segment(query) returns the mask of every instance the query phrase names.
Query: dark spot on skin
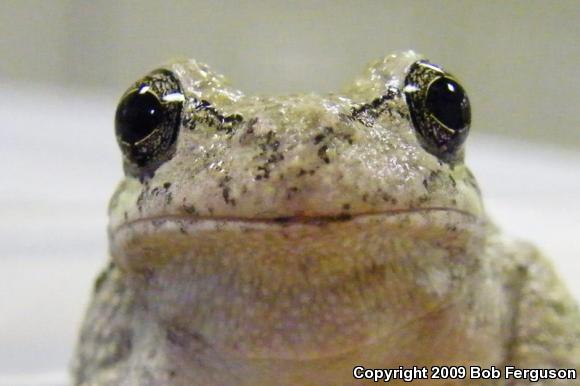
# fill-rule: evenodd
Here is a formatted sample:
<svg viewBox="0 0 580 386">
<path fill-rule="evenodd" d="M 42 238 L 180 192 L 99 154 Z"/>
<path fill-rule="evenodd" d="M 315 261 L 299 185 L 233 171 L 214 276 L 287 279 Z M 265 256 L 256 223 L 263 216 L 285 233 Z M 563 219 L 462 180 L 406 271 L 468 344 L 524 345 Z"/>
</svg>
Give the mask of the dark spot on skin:
<svg viewBox="0 0 580 386">
<path fill-rule="evenodd" d="M 310 170 L 306 170 L 301 168 L 296 176 L 301 177 L 305 175 L 309 175 L 311 176 L 315 174 L 316 170 L 314 169 Z"/>
<path fill-rule="evenodd" d="M 171 186 L 171 183 L 169 182 L 165 182 L 163 185 L 164 189 L 168 190 Z"/>
<path fill-rule="evenodd" d="M 106 367 L 121 362 L 122 358 L 125 358 L 129 356 L 132 350 L 133 332 L 127 329 L 123 329 L 123 330 L 113 333 L 115 343 L 113 347 L 113 352 L 105 359 L 98 364 Z"/>
<path fill-rule="evenodd" d="M 263 174 L 258 174 L 256 177 L 257 180 L 261 180 L 262 178 L 267 179 L 269 178 L 270 174 L 270 170 L 265 166 L 258 166 L 257 169 L 258 171 L 262 173 Z"/>
<path fill-rule="evenodd" d="M 127 221 L 128 219 L 128 212 L 126 211 L 124 211 L 124 220 Z"/>
<path fill-rule="evenodd" d="M 187 331 L 183 329 L 176 326 L 172 326 L 166 329 L 166 337 L 167 341 L 171 344 L 182 348 L 199 347 L 207 347 L 208 345 L 204 337 L 200 334 L 196 332 Z"/>
<path fill-rule="evenodd" d="M 328 136 L 334 133 L 334 129 L 331 127 L 327 126 L 323 128 L 323 132 L 318 134 L 314 137 L 314 144 L 318 144 L 324 140 Z"/>
<path fill-rule="evenodd" d="M 137 199 L 137 206 L 140 212 L 141 211 L 142 211 L 143 202 L 144 202 L 146 194 L 146 189 L 142 190 Z"/>
<path fill-rule="evenodd" d="M 350 145 L 352 145 L 354 141 L 353 140 L 353 134 L 349 133 L 340 132 L 336 133 L 334 127 L 327 126 L 323 128 L 322 133 L 317 134 L 313 139 L 314 144 L 317 145 L 322 144 L 326 146 L 335 138 L 346 142 Z"/>
<path fill-rule="evenodd" d="M 243 117 L 239 114 L 235 114 L 228 116 L 224 117 L 223 121 L 227 123 L 232 122 L 239 123 L 243 121 Z"/>
<path fill-rule="evenodd" d="M 200 100 L 196 107 L 196 110 L 201 110 L 209 108 L 211 105 L 211 103 L 209 101 L 205 100 Z"/>
<path fill-rule="evenodd" d="M 273 131 L 268 131 L 265 136 L 256 137 L 256 140 L 261 151 L 256 158 L 263 160 L 263 163 L 257 167 L 258 172 L 255 178 L 256 180 L 269 179 L 271 170 L 275 164 L 285 159 L 284 156 L 279 150 L 280 142 Z"/>
<path fill-rule="evenodd" d="M 430 172 L 429 176 L 428 176 L 422 181 L 425 188 L 430 193 L 437 189 L 438 186 L 441 186 L 441 177 L 442 172 L 437 170 L 434 170 Z"/>
<path fill-rule="evenodd" d="M 449 175 L 449 178 L 453 187 L 455 188 L 457 184 L 455 180 L 452 175 Z"/>
<path fill-rule="evenodd" d="M 228 187 L 224 187 L 222 190 L 222 195 L 224 199 L 224 201 L 228 204 L 232 204 L 230 205 L 235 206 L 236 202 L 235 199 L 231 199 L 230 196 L 230 188 Z"/>
<path fill-rule="evenodd" d="M 171 192 L 167 192 L 166 183 L 163 187 L 159 186 L 154 188 L 147 192 L 147 188 L 142 191 L 138 198 L 137 203 L 139 210 L 142 210 L 142 205 L 144 201 L 151 197 L 157 197 L 162 194 L 165 194 L 165 204 L 168 205 L 171 203 L 173 198 Z"/>
<path fill-rule="evenodd" d="M 479 187 L 474 176 L 469 169 L 467 169 L 467 173 L 468 177 L 464 180 L 477 191 L 480 196 L 481 194 L 481 192 Z"/>
<path fill-rule="evenodd" d="M 385 96 L 381 96 L 381 97 L 374 99 L 371 103 L 371 107 L 376 109 L 377 108 L 384 102 L 385 98 Z"/>
<path fill-rule="evenodd" d="M 422 195 L 417 199 L 420 204 L 422 204 L 429 201 L 429 195 Z"/>
<path fill-rule="evenodd" d="M 271 163 L 275 163 L 280 161 L 284 159 L 284 158 L 283 154 L 279 154 L 279 153 L 277 154 L 273 154 L 268 158 L 268 162 Z"/>
<path fill-rule="evenodd" d="M 245 127 L 246 127 L 244 131 L 239 137 L 238 142 L 243 145 L 248 144 L 253 144 L 255 141 L 254 135 L 255 131 L 255 127 L 258 122 L 259 121 L 257 117 L 253 117 L 248 120 Z"/>
<path fill-rule="evenodd" d="M 295 194 L 299 192 L 299 188 L 297 187 L 291 187 L 289 188 L 288 188 L 286 197 L 288 198 L 286 199 L 291 199 Z"/>
<path fill-rule="evenodd" d="M 352 134 L 344 134 L 343 137 L 344 141 L 345 139 L 349 145 L 352 145 L 354 142 Z"/>
<path fill-rule="evenodd" d="M 318 157 L 323 160 L 326 164 L 330 163 L 330 160 L 327 154 L 328 146 L 326 145 L 324 145 L 320 147 L 318 151 Z"/>
<path fill-rule="evenodd" d="M 529 274 L 529 270 L 527 266 L 519 264 L 517 267 L 518 274 L 522 276 L 523 277 L 529 277 L 528 272 Z"/>
<path fill-rule="evenodd" d="M 369 127 L 373 125 L 377 118 L 385 112 L 392 114 L 400 115 L 396 110 L 392 108 L 388 102 L 400 96 L 400 92 L 397 88 L 389 87 L 387 93 L 375 99 L 369 103 L 363 104 L 353 108 L 350 115 L 351 119 L 357 120 L 364 125 Z"/>
<path fill-rule="evenodd" d="M 342 209 L 346 211 L 350 210 L 350 204 L 346 203 L 348 204 L 343 204 L 342 207 Z"/>
<path fill-rule="evenodd" d="M 201 101 L 194 100 L 195 105 L 194 109 L 195 113 L 187 117 L 187 126 L 193 129 L 200 122 L 205 124 L 209 127 L 215 127 L 217 131 L 224 131 L 228 134 L 232 134 L 235 129 L 244 121 L 243 117 L 239 114 L 224 115 L 219 111 L 207 100 L 199 100 Z"/>
<path fill-rule="evenodd" d="M 315 144 L 319 144 L 325 137 L 325 135 L 323 134 L 319 134 L 314 137 L 314 142 Z"/>
<path fill-rule="evenodd" d="M 269 145 L 273 142 L 275 138 L 275 133 L 271 130 L 267 132 L 266 137 L 266 141 L 264 145 L 264 149 L 267 149 L 268 145 Z"/>
<path fill-rule="evenodd" d="M 189 205 L 185 205 L 183 206 L 183 210 L 188 214 L 192 215 L 196 215 L 197 213 L 197 211 L 194 205 L 190 204 Z"/>
<path fill-rule="evenodd" d="M 367 202 L 368 198 L 368 194 L 366 193 L 364 194 L 363 194 L 362 198 L 363 202 Z"/>
<path fill-rule="evenodd" d="M 222 196 L 226 204 L 231 204 L 229 205 L 235 206 L 237 201 L 233 198 L 231 198 L 231 189 L 229 185 L 229 184 L 231 180 L 231 176 L 227 175 L 219 182 L 219 187 L 222 188 Z"/>
<path fill-rule="evenodd" d="M 379 279 L 384 278 L 385 276 L 386 270 L 386 266 L 383 264 L 371 263 L 371 264 L 366 273 Z M 368 279 L 364 280 L 368 282 Z"/>
<path fill-rule="evenodd" d="M 184 127 L 188 128 L 190 131 L 194 131 L 197 126 L 197 121 L 195 116 L 193 115 L 186 115 L 182 120 L 181 126 Z"/>
<path fill-rule="evenodd" d="M 383 192 L 381 196 L 382 200 L 386 202 L 389 202 L 393 204 L 397 204 L 398 201 L 393 197 L 387 193 L 385 193 Z"/>
<path fill-rule="evenodd" d="M 258 121 L 258 117 L 254 117 L 250 119 L 247 124 L 246 134 L 253 134 L 254 132 L 255 125 L 256 125 Z"/>
</svg>

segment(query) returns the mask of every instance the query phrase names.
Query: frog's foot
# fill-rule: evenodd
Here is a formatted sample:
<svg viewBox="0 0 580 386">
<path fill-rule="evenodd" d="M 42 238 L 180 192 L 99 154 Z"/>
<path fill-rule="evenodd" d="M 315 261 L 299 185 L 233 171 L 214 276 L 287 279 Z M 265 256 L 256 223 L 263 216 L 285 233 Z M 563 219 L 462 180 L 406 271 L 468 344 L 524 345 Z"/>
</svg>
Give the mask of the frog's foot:
<svg viewBox="0 0 580 386">
<path fill-rule="evenodd" d="M 518 289 L 513 321 L 513 337 L 510 343 L 509 355 L 504 365 L 504 377 L 508 378 L 507 385 L 511 386 L 536 385 L 580 385 L 580 314 L 578 307 L 549 262 L 533 247 L 528 244 L 518 244 L 518 252 L 513 255 L 517 265 L 513 287 Z"/>
</svg>

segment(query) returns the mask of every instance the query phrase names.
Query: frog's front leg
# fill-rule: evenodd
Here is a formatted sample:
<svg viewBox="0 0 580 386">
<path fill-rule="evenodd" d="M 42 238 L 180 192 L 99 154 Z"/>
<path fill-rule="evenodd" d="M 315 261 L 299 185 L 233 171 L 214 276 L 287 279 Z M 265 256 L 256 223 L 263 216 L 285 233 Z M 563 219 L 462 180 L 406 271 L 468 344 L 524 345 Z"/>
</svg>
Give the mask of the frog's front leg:
<svg viewBox="0 0 580 386">
<path fill-rule="evenodd" d="M 119 269 L 115 264 L 111 263 L 100 275 L 96 282 L 93 297 L 83 324 L 72 367 L 73 377 L 73 386 L 93 386 L 120 385 L 123 377 L 126 372 L 127 363 L 132 351 L 133 338 L 132 323 L 132 317 L 135 306 L 135 298 L 131 290 L 127 285 Z"/>
<path fill-rule="evenodd" d="M 516 265 L 513 283 L 509 287 L 519 292 L 516 296 L 518 303 L 514 310 L 512 340 L 509 344 L 510 350 L 504 366 L 512 366 L 518 369 L 574 369 L 578 378 L 580 371 L 580 314 L 577 304 L 549 262 L 533 246 L 520 244 L 520 251 L 513 255 Z M 522 385 L 580 385 L 580 379 L 532 381 L 528 379 L 515 380 L 511 377 L 507 384 L 511 386 Z"/>
</svg>

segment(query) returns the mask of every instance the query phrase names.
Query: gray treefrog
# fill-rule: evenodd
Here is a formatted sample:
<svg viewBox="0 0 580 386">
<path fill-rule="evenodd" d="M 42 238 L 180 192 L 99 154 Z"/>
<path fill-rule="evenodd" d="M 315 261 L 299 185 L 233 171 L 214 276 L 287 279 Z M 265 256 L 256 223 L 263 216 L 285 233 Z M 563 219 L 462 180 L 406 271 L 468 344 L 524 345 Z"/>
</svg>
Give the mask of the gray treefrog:
<svg viewBox="0 0 580 386">
<path fill-rule="evenodd" d="M 73 368 L 75 385 L 174 386 L 358 385 L 364 382 L 353 377 L 354 366 L 380 369 L 419 366 L 515 366 L 519 368 L 580 368 L 580 316 L 577 306 L 550 265 L 532 245 L 504 237 L 485 214 L 477 181 L 464 163 L 464 144 L 471 122 L 469 97 L 453 75 L 410 50 L 374 62 L 342 92 L 325 95 L 303 94 L 275 97 L 248 96 L 228 85 L 224 77 L 193 60 L 171 62 L 134 83 L 122 97 L 116 112 L 116 136 L 123 155 L 125 176 L 111 200 L 109 210 L 110 265 L 98 279 L 80 337 Z M 427 380 L 416 384 L 476 385 L 527 385 L 531 380 Z M 580 380 L 555 383 L 580 386 Z"/>
</svg>

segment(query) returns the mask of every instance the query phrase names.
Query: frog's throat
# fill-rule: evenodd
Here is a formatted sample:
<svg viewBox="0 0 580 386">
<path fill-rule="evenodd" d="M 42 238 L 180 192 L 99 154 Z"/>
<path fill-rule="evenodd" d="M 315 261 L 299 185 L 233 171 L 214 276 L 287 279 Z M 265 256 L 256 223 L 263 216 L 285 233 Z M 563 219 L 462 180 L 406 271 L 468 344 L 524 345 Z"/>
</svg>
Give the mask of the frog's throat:
<svg viewBox="0 0 580 386">
<path fill-rule="evenodd" d="M 410 342 L 398 342 L 400 328 L 418 328 L 416 336 L 436 319 L 446 326 L 458 311 L 446 312 L 442 307 L 453 303 L 468 289 L 481 268 L 481 256 L 485 239 L 485 223 L 473 215 L 455 210 L 432 209 L 417 211 L 361 215 L 348 219 L 318 222 L 294 220 L 280 224 L 273 221 L 252 221 L 181 218 L 152 219 L 133 222 L 111 234 L 112 257 L 123 270 L 130 284 L 142 297 L 148 317 L 158 324 L 202 337 L 216 350 L 224 354 L 247 358 L 312 359 L 342 354 L 353 347 L 380 346 L 391 335 L 394 348 Z M 432 311 L 440 316 L 426 319 L 422 316 Z"/>
</svg>

